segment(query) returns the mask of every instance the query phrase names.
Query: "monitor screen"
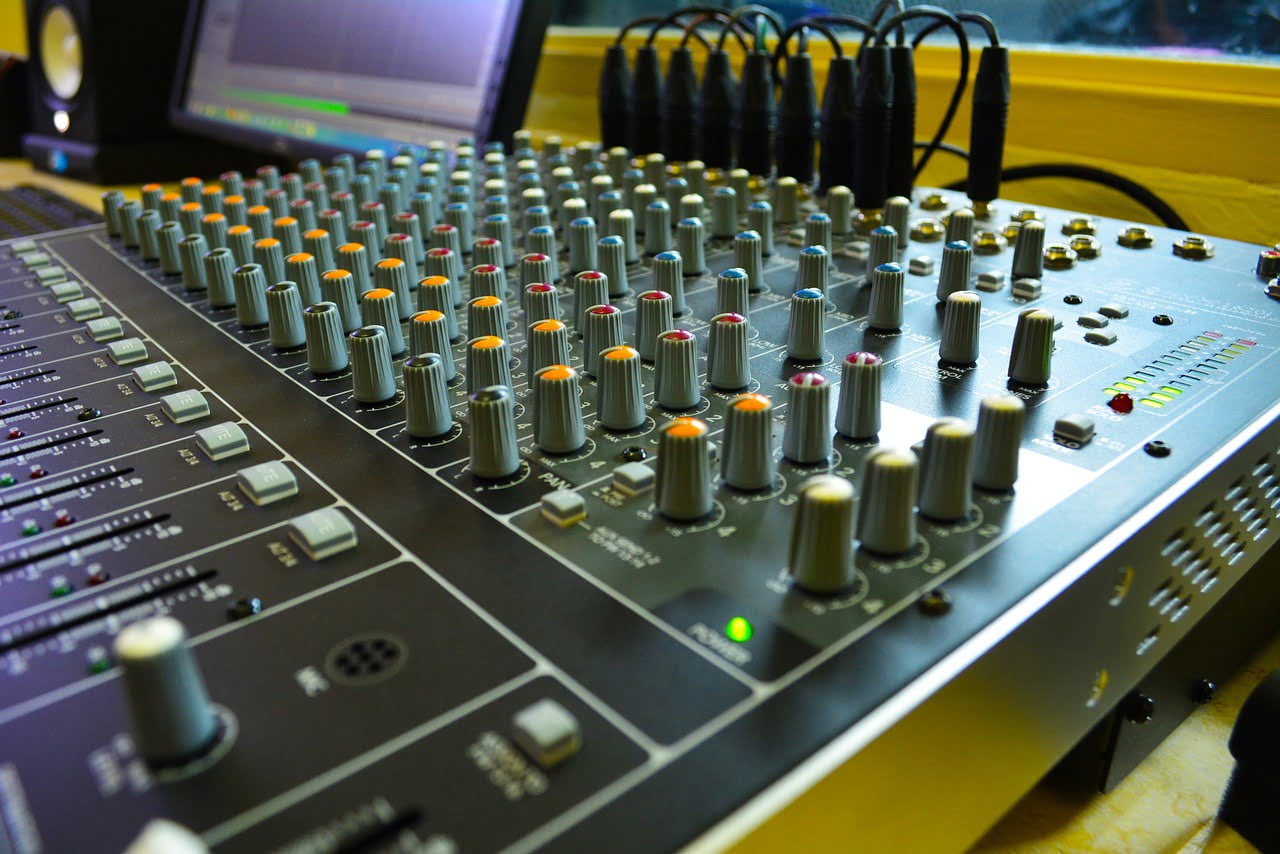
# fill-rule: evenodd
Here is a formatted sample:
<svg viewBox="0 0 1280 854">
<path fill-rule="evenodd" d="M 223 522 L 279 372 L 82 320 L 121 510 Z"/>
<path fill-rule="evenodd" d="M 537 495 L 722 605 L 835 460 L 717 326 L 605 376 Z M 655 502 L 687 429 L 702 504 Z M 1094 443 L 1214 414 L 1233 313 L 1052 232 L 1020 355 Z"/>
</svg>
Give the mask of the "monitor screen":
<svg viewBox="0 0 1280 854">
<path fill-rule="evenodd" d="M 473 136 L 481 140 L 497 136 L 495 122 L 512 62 L 525 62 L 514 85 L 524 85 L 518 111 L 522 114 L 537 55 L 521 58 L 515 50 L 522 2 L 513 0 L 204 0 L 195 14 L 193 31 L 189 34 L 184 85 L 177 95 L 175 119 L 184 126 L 195 124 L 216 137 L 261 143 L 283 152 L 386 148 Z"/>
</svg>

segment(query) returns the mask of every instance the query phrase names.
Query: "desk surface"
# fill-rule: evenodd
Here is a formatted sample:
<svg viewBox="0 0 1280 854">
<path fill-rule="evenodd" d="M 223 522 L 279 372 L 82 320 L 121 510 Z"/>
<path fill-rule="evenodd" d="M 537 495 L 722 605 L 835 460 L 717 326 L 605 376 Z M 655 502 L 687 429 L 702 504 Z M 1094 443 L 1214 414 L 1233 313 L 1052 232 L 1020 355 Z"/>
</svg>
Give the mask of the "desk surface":
<svg viewBox="0 0 1280 854">
<path fill-rule="evenodd" d="M 1178 852 L 1182 854 L 1248 852 L 1256 850 L 1230 828 L 1214 820 L 1233 763 L 1226 746 L 1232 723 L 1245 698 L 1265 675 L 1280 668 L 1280 639 L 1278 635 L 1205 706 L 1195 712 L 1114 791 L 1106 796 L 1063 792 L 1043 783 L 1031 791 L 978 843 L 977 852 Z M 0 188 L 23 182 L 43 185 L 96 210 L 104 188 L 35 171 L 24 160 L 0 159 Z M 136 187 L 121 187 L 127 194 L 136 196 Z"/>
</svg>

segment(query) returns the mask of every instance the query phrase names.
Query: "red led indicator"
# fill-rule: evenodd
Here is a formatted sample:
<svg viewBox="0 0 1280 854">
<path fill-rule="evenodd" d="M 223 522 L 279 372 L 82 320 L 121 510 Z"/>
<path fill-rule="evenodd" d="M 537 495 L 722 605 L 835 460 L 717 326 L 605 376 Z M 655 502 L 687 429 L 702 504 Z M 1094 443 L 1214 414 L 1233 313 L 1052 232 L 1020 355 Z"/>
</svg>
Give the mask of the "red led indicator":
<svg viewBox="0 0 1280 854">
<path fill-rule="evenodd" d="M 1107 405 L 1114 411 L 1121 414 L 1127 414 L 1133 411 L 1134 405 L 1134 401 L 1128 394 L 1120 393 L 1111 398 Z"/>
</svg>

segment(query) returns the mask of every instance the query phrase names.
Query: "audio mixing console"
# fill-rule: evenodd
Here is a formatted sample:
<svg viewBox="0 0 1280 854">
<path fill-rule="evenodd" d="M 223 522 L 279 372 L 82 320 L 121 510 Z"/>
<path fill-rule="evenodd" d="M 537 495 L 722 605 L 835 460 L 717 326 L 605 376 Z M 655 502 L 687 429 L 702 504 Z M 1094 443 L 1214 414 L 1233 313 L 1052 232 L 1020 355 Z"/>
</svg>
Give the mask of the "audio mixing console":
<svg viewBox="0 0 1280 854">
<path fill-rule="evenodd" d="M 1233 587 L 1280 536 L 1280 311 L 1264 290 L 1280 255 L 1248 245 L 999 200 L 976 216 L 960 195 L 921 189 L 862 219 L 842 186 L 815 200 L 792 179 L 756 185 L 743 172 L 715 173 L 554 144 L 507 159 L 500 148 L 444 150 L 258 174 L 104 199 L 107 223 L 0 245 L 0 603 L 0 848 L 16 851 L 121 850 L 158 816 L 180 823 L 215 850 L 649 850 L 730 839 L 841 762 L 851 763 L 904 717 L 965 693 L 951 752 L 923 768 L 878 769 L 875 787 L 895 806 L 851 805 L 848 830 L 947 818 L 950 794 L 912 795 L 922 772 L 940 784 L 983 777 L 974 756 L 1018 756 L 987 766 L 1023 789 L 1054 763 Z M 434 174 L 448 190 L 412 194 L 400 168 Z"/>
</svg>

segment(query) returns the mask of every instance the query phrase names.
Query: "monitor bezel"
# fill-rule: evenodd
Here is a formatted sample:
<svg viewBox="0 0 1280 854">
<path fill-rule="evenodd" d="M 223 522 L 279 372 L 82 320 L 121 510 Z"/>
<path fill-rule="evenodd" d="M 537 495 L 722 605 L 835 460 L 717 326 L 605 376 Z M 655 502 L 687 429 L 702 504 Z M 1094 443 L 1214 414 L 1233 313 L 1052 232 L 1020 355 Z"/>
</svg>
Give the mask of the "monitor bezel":
<svg viewBox="0 0 1280 854">
<path fill-rule="evenodd" d="M 461 131 L 459 136 L 474 136 L 479 142 L 500 141 L 509 146 L 512 134 L 523 122 L 541 54 L 541 46 L 551 15 L 551 5 L 537 0 L 512 0 L 520 4 L 510 42 L 502 79 L 498 85 L 489 87 L 480 126 L 471 131 Z M 309 157 L 326 158 L 342 152 L 360 153 L 344 147 L 305 140 L 250 128 L 239 127 L 192 114 L 185 107 L 198 27 L 203 15 L 205 0 L 190 0 L 169 106 L 169 119 L 174 126 L 186 131 L 271 155 L 298 160 Z"/>
</svg>

